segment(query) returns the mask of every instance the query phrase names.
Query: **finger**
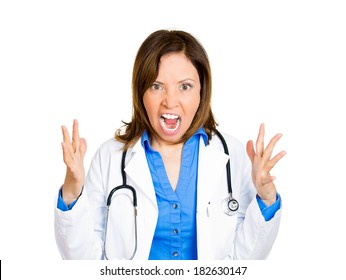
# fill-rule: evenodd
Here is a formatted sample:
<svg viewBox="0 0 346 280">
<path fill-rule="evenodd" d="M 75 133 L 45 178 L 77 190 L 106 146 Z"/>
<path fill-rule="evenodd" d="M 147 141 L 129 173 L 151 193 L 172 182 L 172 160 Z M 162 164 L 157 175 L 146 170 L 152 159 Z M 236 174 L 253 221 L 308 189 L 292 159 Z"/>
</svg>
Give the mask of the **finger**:
<svg viewBox="0 0 346 280">
<path fill-rule="evenodd" d="M 267 168 L 267 172 L 270 172 L 272 168 L 276 165 L 278 161 L 282 159 L 286 154 L 286 152 L 284 151 L 282 151 L 279 153 L 269 161 L 266 170 Z"/>
<path fill-rule="evenodd" d="M 71 144 L 70 139 L 69 133 L 66 127 L 65 126 L 61 126 L 63 137 L 63 142 L 67 144 Z"/>
<path fill-rule="evenodd" d="M 62 143 L 64 162 L 66 163 L 71 161 L 72 159 L 73 161 L 73 156 L 74 152 L 70 138 L 68 130 L 65 126 L 62 126 L 63 139 L 63 143 Z"/>
<path fill-rule="evenodd" d="M 80 141 L 79 132 L 79 128 L 78 121 L 75 119 L 73 122 L 73 126 L 72 143 L 74 151 L 75 153 L 78 149 L 79 150 Z"/>
<path fill-rule="evenodd" d="M 63 142 L 60 144 L 62 145 L 63 155 L 63 160 L 66 165 L 69 166 L 71 161 L 73 161 L 73 155 L 72 157 L 73 152 L 71 147 L 72 146 Z"/>
<path fill-rule="evenodd" d="M 273 137 L 264 151 L 263 156 L 263 160 L 266 162 L 270 160 L 271 156 L 275 146 L 278 141 L 282 136 L 281 132 Z"/>
<path fill-rule="evenodd" d="M 253 162 L 255 155 L 254 147 L 253 142 L 254 141 L 250 140 L 247 142 L 246 149 L 247 153 L 251 161 L 252 162 Z"/>
<path fill-rule="evenodd" d="M 263 122 L 260 126 L 259 132 L 256 143 L 256 153 L 260 156 L 262 156 L 264 148 L 264 135 L 265 131 L 264 127 L 264 123 Z"/>
</svg>

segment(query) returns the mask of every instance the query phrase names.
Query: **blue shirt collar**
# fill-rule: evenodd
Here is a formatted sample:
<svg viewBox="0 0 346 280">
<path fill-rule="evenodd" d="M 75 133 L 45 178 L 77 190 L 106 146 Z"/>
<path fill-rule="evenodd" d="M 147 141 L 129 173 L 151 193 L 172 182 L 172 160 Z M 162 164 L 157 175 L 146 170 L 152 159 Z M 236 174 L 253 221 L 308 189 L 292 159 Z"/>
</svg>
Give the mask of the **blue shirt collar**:
<svg viewBox="0 0 346 280">
<path fill-rule="evenodd" d="M 141 138 L 141 143 L 143 147 L 148 149 L 152 150 L 151 146 L 150 145 L 149 135 L 147 131 L 148 130 L 145 130 Z M 200 136 L 202 137 L 205 145 L 207 145 L 208 141 L 208 136 L 205 131 L 204 128 L 200 128 L 187 142 L 189 142 L 191 138 L 195 137 Z"/>
</svg>

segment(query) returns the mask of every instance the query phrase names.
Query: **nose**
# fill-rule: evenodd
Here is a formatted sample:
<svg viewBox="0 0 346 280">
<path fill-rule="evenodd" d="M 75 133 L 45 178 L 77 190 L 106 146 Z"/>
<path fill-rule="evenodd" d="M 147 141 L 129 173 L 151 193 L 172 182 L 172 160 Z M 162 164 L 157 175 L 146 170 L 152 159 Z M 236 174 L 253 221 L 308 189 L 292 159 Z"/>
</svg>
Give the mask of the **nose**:
<svg viewBox="0 0 346 280">
<path fill-rule="evenodd" d="M 164 106 L 169 109 L 173 108 L 178 106 L 178 97 L 179 95 L 177 91 L 173 89 L 166 89 L 164 97 L 162 102 L 163 106 Z"/>
</svg>

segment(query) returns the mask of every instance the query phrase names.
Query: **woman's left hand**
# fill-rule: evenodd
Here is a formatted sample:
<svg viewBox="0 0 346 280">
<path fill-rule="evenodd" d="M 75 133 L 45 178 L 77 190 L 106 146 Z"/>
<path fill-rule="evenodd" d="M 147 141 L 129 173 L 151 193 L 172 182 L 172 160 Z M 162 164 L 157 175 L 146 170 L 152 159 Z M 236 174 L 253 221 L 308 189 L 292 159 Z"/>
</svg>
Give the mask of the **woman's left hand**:
<svg viewBox="0 0 346 280">
<path fill-rule="evenodd" d="M 268 207 L 276 201 L 276 188 L 274 182 L 273 182 L 276 178 L 270 174 L 271 170 L 275 165 L 287 152 L 283 151 L 272 157 L 272 153 L 275 146 L 277 142 L 282 136 L 282 134 L 278 134 L 273 137 L 269 143 L 267 147 L 264 148 L 264 135 L 265 133 L 264 124 L 261 124 L 258 136 L 256 143 L 256 152 L 254 149 L 254 145 L 252 141 L 248 141 L 246 149 L 249 157 L 252 163 L 252 179 L 257 191 L 258 195 Z"/>
</svg>

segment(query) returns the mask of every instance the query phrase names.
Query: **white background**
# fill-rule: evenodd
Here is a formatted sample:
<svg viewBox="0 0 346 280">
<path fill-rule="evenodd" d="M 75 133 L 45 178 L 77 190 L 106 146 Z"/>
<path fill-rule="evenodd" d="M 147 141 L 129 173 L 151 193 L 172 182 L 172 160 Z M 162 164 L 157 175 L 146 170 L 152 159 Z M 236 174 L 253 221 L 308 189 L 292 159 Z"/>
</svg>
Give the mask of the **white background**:
<svg viewBox="0 0 346 280">
<path fill-rule="evenodd" d="M 36 273 L 45 267 L 51 270 L 58 264 L 60 276 L 65 275 L 55 243 L 53 227 L 53 211 L 56 193 L 63 181 L 65 169 L 62 159 L 60 126 L 64 124 L 71 128 L 73 118 L 79 119 L 81 135 L 88 141 L 87 167 L 98 146 L 112 136 L 123 120 L 128 121 L 131 115 L 131 77 L 134 58 L 141 43 L 150 33 L 159 29 L 181 29 L 196 35 L 209 53 L 213 76 L 213 111 L 220 125 L 220 130 L 235 136 L 245 144 L 248 139 L 256 139 L 260 123 L 266 123 L 267 140 L 280 131 L 283 135 L 276 152 L 285 149 L 288 153 L 272 173 L 277 176 L 277 187 L 283 199 L 284 209 L 280 231 L 271 255 L 265 265 L 267 278 L 279 273 L 294 275 L 297 266 L 304 275 L 315 276 L 346 275 L 339 265 L 345 251 L 345 183 L 346 135 L 345 131 L 346 55 L 346 10 L 343 1 L 153 1 L 133 1 L 0 1 L 0 120 L 1 124 L 0 151 L 0 255 L 6 275 L 16 279 L 30 267 Z M 84 275 L 95 279 L 96 273 Z"/>
</svg>

